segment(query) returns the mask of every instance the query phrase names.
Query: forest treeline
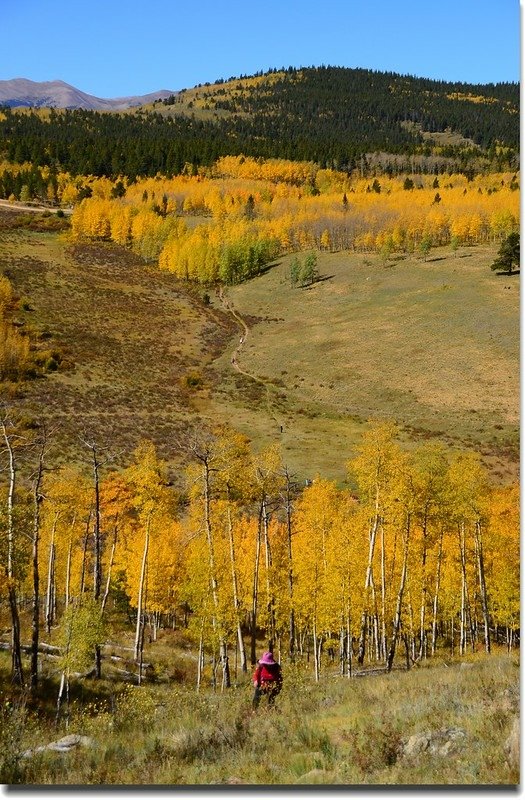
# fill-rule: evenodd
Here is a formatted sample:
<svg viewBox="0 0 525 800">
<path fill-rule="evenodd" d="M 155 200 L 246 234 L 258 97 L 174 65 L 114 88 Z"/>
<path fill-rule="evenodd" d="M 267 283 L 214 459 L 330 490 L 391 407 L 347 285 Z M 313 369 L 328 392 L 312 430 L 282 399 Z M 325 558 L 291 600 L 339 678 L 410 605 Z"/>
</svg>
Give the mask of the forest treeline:
<svg viewBox="0 0 525 800">
<path fill-rule="evenodd" d="M 372 154 L 383 153 L 382 168 L 389 173 L 413 170 L 412 158 L 419 157 L 417 168 L 424 172 L 461 171 L 471 175 L 482 167 L 498 171 L 518 169 L 519 129 L 519 84 L 509 83 L 482 85 L 458 84 L 360 69 L 322 67 L 282 71 L 201 86 L 137 111 L 116 113 L 76 110 L 17 111 L 4 106 L 0 114 L 0 157 L 13 164 L 27 163 L 77 175 L 124 176 L 131 180 L 160 173 L 169 176 L 180 174 L 190 165 L 194 172 L 228 155 L 311 161 L 322 167 L 368 176 L 373 173 L 368 160 Z M 442 142 L 435 134 L 450 130 L 461 140 Z"/>
<path fill-rule="evenodd" d="M 468 178 L 458 173 L 438 176 L 410 176 L 375 179 L 348 178 L 344 173 L 316 168 L 314 163 L 227 157 L 216 162 L 205 174 L 167 179 L 159 176 L 126 184 L 125 180 L 90 179 L 82 184 L 64 175 L 62 196 L 77 201 L 72 218 L 72 237 L 113 241 L 129 247 L 147 260 L 158 261 L 160 267 L 176 273 L 180 278 L 206 283 L 236 283 L 257 274 L 277 256 L 311 249 L 329 252 L 348 250 L 379 253 L 386 259 L 398 254 L 421 252 L 425 258 L 431 247 L 449 245 L 456 251 L 459 246 L 501 241 L 519 226 L 519 180 L 517 174 L 503 173 Z M 78 201 L 88 191 L 90 196 Z"/>
<path fill-rule="evenodd" d="M 417 662 L 442 649 L 460 655 L 483 647 L 489 653 L 495 638 L 513 647 L 519 626 L 519 486 L 492 486 L 477 456 L 428 444 L 407 451 L 400 446 L 394 422 L 371 422 L 348 466 L 348 488 L 318 476 L 300 487 L 287 469 L 277 444 L 255 453 L 247 438 L 225 427 L 193 439 L 187 446 L 184 479 L 176 489 L 151 443 L 142 441 L 125 470 L 114 470 L 110 452 L 84 436 L 85 468 L 53 465 L 52 437 L 37 428 L 28 434 L 5 410 L 2 419 L 3 501 L 0 600 L 11 620 L 14 681 L 38 684 L 38 646 L 43 636 L 62 647 L 61 665 L 66 682 L 89 642 L 100 675 L 100 648 L 107 634 L 107 621 L 135 630 L 135 657 L 140 665 L 145 632 L 154 640 L 161 625 L 184 629 L 199 651 L 198 683 L 205 670 L 221 669 L 223 686 L 229 685 L 229 659 L 233 655 L 243 671 L 256 660 L 257 641 L 263 636 L 283 658 L 312 657 L 318 680 L 324 652 L 339 657 L 341 674 L 351 674 L 354 664 L 379 663 L 391 669 L 396 658 Z M 20 648 L 31 627 L 31 675 L 24 675 Z"/>
</svg>

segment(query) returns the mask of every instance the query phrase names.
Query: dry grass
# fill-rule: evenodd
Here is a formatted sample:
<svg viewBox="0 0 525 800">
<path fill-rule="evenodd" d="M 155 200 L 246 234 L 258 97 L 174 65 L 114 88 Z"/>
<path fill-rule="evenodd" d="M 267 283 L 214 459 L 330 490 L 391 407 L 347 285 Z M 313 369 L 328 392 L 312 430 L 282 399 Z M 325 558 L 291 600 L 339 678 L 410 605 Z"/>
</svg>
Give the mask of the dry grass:
<svg viewBox="0 0 525 800">
<path fill-rule="evenodd" d="M 178 683 L 125 687 L 119 683 L 86 681 L 77 685 L 68 732 L 92 737 L 93 746 L 63 755 L 47 753 L 21 760 L 20 755 L 28 747 L 56 740 L 66 732 L 63 725 L 56 729 L 43 713 L 36 715 L 26 706 L 2 706 L 0 774 L 3 783 L 47 784 L 222 785 L 295 785 L 300 784 L 357 785 L 513 785 L 519 781 L 517 765 L 510 763 L 505 745 L 519 710 L 519 664 L 513 655 L 499 654 L 489 657 L 472 655 L 466 666 L 447 658 L 410 671 L 345 679 L 330 673 L 328 664 L 319 684 L 314 684 L 309 668 L 285 665 L 285 686 L 274 711 L 262 706 L 256 714 L 251 714 L 251 686 L 248 677 L 240 678 L 231 690 L 223 694 L 205 688 L 200 692 Z M 453 728 L 461 730 L 461 738 L 449 756 L 425 752 L 408 757 L 404 748 L 411 735 Z M 176 664 L 180 655 L 172 648 L 171 661 Z M 57 688 L 47 679 L 48 693 Z M 0 668 L 7 659 L 4 653 L 0 658 Z"/>
<path fill-rule="evenodd" d="M 51 378 L 26 384 L 23 394 L 15 404 L 26 417 L 46 418 L 57 442 L 57 456 L 62 462 L 79 456 L 78 435 L 84 432 L 126 459 L 141 438 L 149 438 L 155 442 L 162 457 L 172 460 L 177 456 L 182 432 L 200 424 L 195 402 L 207 394 L 216 376 L 207 370 L 211 359 L 224 348 L 233 328 L 229 319 L 204 305 L 198 293 L 191 293 L 170 275 L 147 266 L 130 253 L 118 248 L 101 244 L 71 245 L 57 237 L 22 233 L 4 235 L 5 253 L 1 268 L 11 279 L 17 291 L 30 299 L 29 309 L 24 312 L 24 321 L 48 347 L 57 347 L 63 355 L 64 367 Z M 199 375 L 198 386 L 193 382 L 197 371 Z"/>
<path fill-rule="evenodd" d="M 519 278 L 496 275 L 489 269 L 496 247 L 460 249 L 457 259 L 446 249 L 432 252 L 426 263 L 415 257 L 385 263 L 378 257 L 347 253 L 319 255 L 322 280 L 307 289 L 291 289 L 288 278 L 289 257 L 257 279 L 228 290 L 229 298 L 251 328 L 237 355 L 238 364 L 257 381 L 232 369 L 231 354 L 239 346 L 240 326 L 224 309 L 211 290 L 211 305 L 203 303 L 204 290 L 189 290 L 170 275 L 142 263 L 135 255 L 111 245 L 71 245 L 56 234 L 4 230 L 1 234 L 4 254 L 0 267 L 30 304 L 23 321 L 50 347 L 61 351 L 64 366 L 50 377 L 28 384 L 15 402 L 28 419 L 45 415 L 57 431 L 57 460 L 67 461 L 80 456 L 76 435 L 85 431 L 126 461 L 140 437 L 152 438 L 164 458 L 178 466 L 181 442 L 193 427 L 227 422 L 250 437 L 256 449 L 279 440 L 287 466 L 301 479 L 318 473 L 344 482 L 346 465 L 369 417 L 396 418 L 406 444 L 436 437 L 452 447 L 479 449 L 496 480 L 515 479 L 518 464 Z"/>
<path fill-rule="evenodd" d="M 307 462 L 317 468 L 318 459 L 300 455 L 311 437 L 320 451 L 329 446 L 333 461 L 327 474 L 338 474 L 352 448 L 353 439 L 362 422 L 371 416 L 392 417 L 401 424 L 406 440 L 439 439 L 454 447 L 479 449 L 496 476 L 503 480 L 515 477 L 518 463 L 519 367 L 519 279 L 493 275 L 489 268 L 496 250 L 491 246 L 462 249 L 456 259 L 448 249 L 435 250 L 426 262 L 413 256 L 385 265 L 381 258 L 346 253 L 320 255 L 319 268 L 325 279 L 308 289 L 292 289 L 287 278 L 289 258 L 260 278 L 229 290 L 230 298 L 240 313 L 264 318 L 252 330 L 238 360 L 244 370 L 264 377 L 274 386 L 275 416 L 285 429 L 284 442 L 292 447 L 291 457 L 301 472 Z"/>
</svg>

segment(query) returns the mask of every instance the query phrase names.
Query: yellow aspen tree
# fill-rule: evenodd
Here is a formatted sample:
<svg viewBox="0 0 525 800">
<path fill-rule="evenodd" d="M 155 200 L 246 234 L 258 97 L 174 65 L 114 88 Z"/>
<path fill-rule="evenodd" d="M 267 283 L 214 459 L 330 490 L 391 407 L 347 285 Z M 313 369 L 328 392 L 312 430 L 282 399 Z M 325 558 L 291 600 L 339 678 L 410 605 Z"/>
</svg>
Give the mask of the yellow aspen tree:
<svg viewBox="0 0 525 800">
<path fill-rule="evenodd" d="M 379 628 L 379 601 L 377 583 L 376 548 L 377 538 L 387 515 L 387 510 L 395 498 L 404 459 L 396 440 L 397 428 L 393 422 L 372 422 L 362 438 L 357 455 L 348 465 L 349 471 L 355 475 L 360 491 L 362 503 L 366 505 L 369 514 L 368 555 L 365 560 L 366 564 L 358 654 L 358 663 L 363 664 L 367 634 L 367 629 L 371 627 L 376 654 L 378 658 L 380 637 Z"/>
<path fill-rule="evenodd" d="M 339 628 L 339 605 L 333 584 L 333 561 L 331 555 L 335 548 L 334 511 L 340 504 L 340 495 L 334 483 L 317 477 L 310 486 L 306 488 L 297 504 L 295 515 L 294 560 L 295 584 L 294 596 L 295 612 L 298 619 L 312 633 L 315 677 L 317 682 L 320 676 L 322 643 L 324 639 L 329 637 L 331 632 Z"/>
<path fill-rule="evenodd" d="M 489 535 L 485 540 L 485 563 L 491 601 L 491 608 L 497 637 L 499 627 L 504 628 L 506 644 L 509 650 L 515 646 L 520 616 L 520 492 L 518 484 L 502 487 L 493 487 L 489 498 L 487 526 Z"/>
<path fill-rule="evenodd" d="M 419 645 L 418 660 L 427 656 L 429 624 L 428 619 L 434 609 L 434 625 L 435 627 L 439 591 L 440 553 L 439 546 L 435 564 L 432 559 L 439 538 L 443 536 L 444 524 L 443 516 L 445 511 L 447 483 L 448 463 L 443 446 L 430 444 L 419 448 L 413 456 L 411 466 L 411 475 L 413 498 L 413 525 L 412 544 L 415 577 L 419 586 L 414 588 L 414 595 L 417 591 L 420 595 L 419 616 Z"/>
<path fill-rule="evenodd" d="M 486 521 L 487 477 L 478 454 L 470 453 L 461 453 L 453 459 L 449 472 L 453 504 L 453 514 L 457 527 L 461 575 L 460 653 L 465 654 L 469 632 L 472 651 L 476 645 L 476 619 L 475 596 L 479 593 L 484 632 L 485 648 L 489 653 L 491 647 L 489 617 L 489 601 L 484 560 L 484 532 Z"/>
</svg>

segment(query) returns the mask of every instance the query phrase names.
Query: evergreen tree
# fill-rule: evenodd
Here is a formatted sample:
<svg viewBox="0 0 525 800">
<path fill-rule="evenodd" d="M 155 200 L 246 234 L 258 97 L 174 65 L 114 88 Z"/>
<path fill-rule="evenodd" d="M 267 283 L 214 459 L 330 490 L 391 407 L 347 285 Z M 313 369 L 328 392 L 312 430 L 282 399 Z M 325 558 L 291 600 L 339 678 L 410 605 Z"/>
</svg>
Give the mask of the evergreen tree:
<svg viewBox="0 0 525 800">
<path fill-rule="evenodd" d="M 499 270 L 511 275 L 514 264 L 519 267 L 520 261 L 520 236 L 518 232 L 512 232 L 502 243 L 498 251 L 497 257 L 490 268 L 495 271 Z"/>
</svg>

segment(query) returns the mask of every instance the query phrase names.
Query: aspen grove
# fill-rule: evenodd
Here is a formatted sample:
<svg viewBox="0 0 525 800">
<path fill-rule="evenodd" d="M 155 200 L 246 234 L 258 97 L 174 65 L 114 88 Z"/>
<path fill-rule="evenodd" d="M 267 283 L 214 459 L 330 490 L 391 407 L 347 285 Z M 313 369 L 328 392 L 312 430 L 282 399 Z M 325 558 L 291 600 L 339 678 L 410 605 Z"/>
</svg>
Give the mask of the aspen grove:
<svg viewBox="0 0 525 800">
<path fill-rule="evenodd" d="M 169 179 L 159 175 L 130 182 L 124 177 L 115 181 L 105 178 L 59 176 L 59 202 L 75 204 L 72 219 L 72 236 L 78 239 L 109 240 L 131 248 L 145 259 L 175 273 L 178 277 L 208 284 L 218 281 L 231 284 L 255 276 L 278 255 L 311 249 L 332 252 L 347 250 L 379 253 L 386 259 L 397 254 L 420 252 L 426 256 L 431 247 L 449 245 L 453 248 L 488 242 L 500 242 L 519 226 L 519 182 L 515 173 L 493 173 L 470 178 L 462 174 L 451 174 L 364 178 L 319 168 L 314 163 L 226 156 L 194 176 L 188 165 L 188 173 Z"/>
<path fill-rule="evenodd" d="M 12 675 L 15 682 L 37 687 L 42 636 L 55 635 L 61 641 L 63 684 L 76 666 L 66 658 L 72 638 L 76 621 L 93 635 L 83 666 L 92 662 L 101 675 L 100 648 L 105 643 L 107 617 L 134 628 L 139 683 L 142 678 L 142 652 L 145 634 L 154 641 L 159 627 L 183 628 L 198 649 L 197 687 L 204 679 L 228 688 L 232 679 L 232 655 L 236 670 L 246 671 L 263 637 L 283 659 L 313 661 L 316 680 L 333 661 L 342 675 L 350 676 L 355 665 L 378 664 L 391 669 L 396 662 L 412 664 L 443 650 L 460 655 L 482 649 L 489 653 L 494 642 L 513 648 L 519 628 L 519 561 L 518 486 L 492 486 L 476 454 L 450 451 L 430 443 L 409 452 L 399 446 L 394 422 L 371 422 L 348 466 L 347 488 L 318 476 L 307 486 L 297 486 L 276 445 L 256 454 L 244 436 L 224 427 L 189 444 L 183 490 L 172 486 L 151 442 L 143 441 L 125 470 L 113 469 L 109 452 L 86 440 L 86 470 L 51 464 L 52 435 L 37 431 L 31 441 L 21 435 L 15 419 L 5 412 L 2 423 L 2 458 L 8 480 L 2 491 L 2 572 L 0 602 L 11 620 Z M 25 674 L 21 653 L 28 626 L 32 631 L 30 674 Z"/>
</svg>

